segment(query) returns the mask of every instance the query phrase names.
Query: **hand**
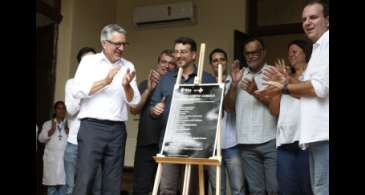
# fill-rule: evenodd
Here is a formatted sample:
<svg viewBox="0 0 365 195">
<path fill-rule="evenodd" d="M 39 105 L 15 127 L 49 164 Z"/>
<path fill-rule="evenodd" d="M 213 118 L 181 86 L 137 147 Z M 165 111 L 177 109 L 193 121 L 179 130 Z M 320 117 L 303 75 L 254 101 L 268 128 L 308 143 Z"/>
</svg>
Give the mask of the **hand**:
<svg viewBox="0 0 365 195">
<path fill-rule="evenodd" d="M 254 75 L 251 80 L 247 79 L 248 78 L 242 79 L 239 83 L 239 87 L 243 90 L 247 91 L 249 94 L 253 95 L 254 93 L 257 89 L 257 85 L 254 79 Z"/>
<path fill-rule="evenodd" d="M 278 59 L 277 60 L 275 63 L 275 67 L 279 70 L 277 71 L 287 74 L 290 67 L 286 65 L 284 59 L 282 58 Z"/>
<path fill-rule="evenodd" d="M 106 84 L 110 84 L 115 76 L 118 72 L 120 69 L 120 67 L 116 67 L 112 69 L 111 69 L 108 74 L 106 78 L 105 77 L 105 81 L 108 83 Z"/>
<path fill-rule="evenodd" d="M 243 67 L 240 71 L 240 64 L 239 60 L 235 60 L 232 65 L 231 67 L 232 67 L 231 72 L 232 82 L 234 83 L 238 83 L 242 78 L 244 73 L 244 69 Z"/>
<path fill-rule="evenodd" d="M 129 85 L 131 81 L 132 81 L 136 74 L 136 73 L 133 69 L 131 72 L 129 68 L 128 68 L 124 76 L 122 81 L 122 85 L 125 86 Z"/>
<path fill-rule="evenodd" d="M 157 71 L 153 70 L 151 70 L 149 75 L 147 85 L 147 89 L 152 90 L 156 87 L 159 82 L 160 76 L 160 75 Z"/>
<path fill-rule="evenodd" d="M 53 120 L 52 121 L 52 127 L 51 128 L 48 132 L 48 137 L 52 136 L 54 133 L 56 129 L 56 124 L 57 126 L 56 121 L 55 119 Z"/>
<path fill-rule="evenodd" d="M 161 115 L 164 111 L 165 107 L 165 99 L 167 98 L 163 97 L 160 102 L 153 107 L 151 111 L 153 116 L 157 117 Z"/>
<path fill-rule="evenodd" d="M 270 66 L 263 68 L 263 75 L 262 80 L 263 78 L 263 82 L 264 86 L 266 84 L 265 82 L 273 81 L 278 82 L 284 85 L 284 84 L 288 83 L 288 78 L 289 78 L 287 73 L 284 68 L 284 72 L 279 71 L 276 67 Z"/>
<path fill-rule="evenodd" d="M 258 90 L 255 91 L 254 94 L 259 97 L 272 96 L 278 95 L 282 93 L 282 88 L 283 90 L 284 85 L 278 82 L 272 81 L 265 82 L 265 81 L 263 82 L 264 86 L 262 89 Z"/>
</svg>

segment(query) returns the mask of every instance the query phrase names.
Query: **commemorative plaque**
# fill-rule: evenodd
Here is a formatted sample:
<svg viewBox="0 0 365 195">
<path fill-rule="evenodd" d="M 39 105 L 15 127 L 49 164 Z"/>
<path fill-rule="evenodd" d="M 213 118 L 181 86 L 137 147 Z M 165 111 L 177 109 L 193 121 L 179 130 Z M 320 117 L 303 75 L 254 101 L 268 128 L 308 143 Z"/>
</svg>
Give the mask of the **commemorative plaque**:
<svg viewBox="0 0 365 195">
<path fill-rule="evenodd" d="M 223 85 L 215 83 L 216 84 L 203 84 L 199 85 L 187 84 L 181 84 L 176 88 L 174 89 L 172 101 L 162 147 L 162 154 L 166 156 L 177 157 L 207 158 L 212 156 L 215 149 L 216 133 L 218 122 L 221 115 L 221 110 L 223 99 Z"/>
</svg>

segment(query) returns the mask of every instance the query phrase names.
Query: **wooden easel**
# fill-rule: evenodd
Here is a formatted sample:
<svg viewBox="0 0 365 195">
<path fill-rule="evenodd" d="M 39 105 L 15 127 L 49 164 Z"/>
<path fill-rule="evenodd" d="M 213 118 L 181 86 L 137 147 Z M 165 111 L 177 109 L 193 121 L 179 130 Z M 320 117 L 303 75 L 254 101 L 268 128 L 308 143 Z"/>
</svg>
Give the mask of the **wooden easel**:
<svg viewBox="0 0 365 195">
<path fill-rule="evenodd" d="M 216 195 L 220 195 L 221 173 L 221 135 L 222 118 L 220 114 L 219 117 L 218 122 L 215 139 L 215 144 L 216 151 L 214 151 L 212 156 L 208 158 L 195 158 L 173 157 L 168 157 L 163 155 L 162 152 L 154 157 L 155 161 L 158 163 L 158 167 L 156 173 L 152 195 L 157 195 L 161 177 L 162 171 L 162 164 L 166 163 L 175 164 L 185 164 L 185 168 L 183 188 L 182 195 L 188 195 L 189 189 L 189 185 L 191 169 L 191 165 L 198 165 L 199 183 L 199 194 L 204 195 L 204 165 L 209 166 L 216 166 Z M 201 85 L 203 70 L 203 66 L 205 50 L 205 43 L 201 43 L 200 52 L 198 67 L 197 75 L 194 81 L 194 85 Z M 222 80 L 222 66 L 223 65 L 219 64 L 218 69 L 218 83 L 223 86 L 223 92 L 224 90 L 224 84 Z M 183 69 L 179 68 L 177 79 L 175 84 L 175 88 L 180 85 Z M 219 113 L 222 113 L 221 109 Z"/>
</svg>

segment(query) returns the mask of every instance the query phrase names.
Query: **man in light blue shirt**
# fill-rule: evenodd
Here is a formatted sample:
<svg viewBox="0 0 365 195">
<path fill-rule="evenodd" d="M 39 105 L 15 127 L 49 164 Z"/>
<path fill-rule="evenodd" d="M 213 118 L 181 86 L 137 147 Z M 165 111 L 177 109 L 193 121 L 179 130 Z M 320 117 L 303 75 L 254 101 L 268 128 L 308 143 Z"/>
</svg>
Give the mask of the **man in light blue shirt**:
<svg viewBox="0 0 365 195">
<path fill-rule="evenodd" d="M 236 116 L 235 112 L 226 112 L 225 110 L 223 120 L 223 127 L 221 133 L 221 138 L 222 160 L 221 168 L 222 172 L 221 177 L 221 195 L 226 195 L 226 170 L 229 180 L 230 186 L 230 190 L 232 195 L 245 195 L 244 179 L 241 160 L 240 156 L 240 152 L 237 140 L 236 125 Z M 226 90 L 230 87 L 232 80 L 231 76 L 227 74 L 227 55 L 225 51 L 219 48 L 215 48 L 210 54 L 209 57 L 210 65 L 216 78 L 218 78 L 218 64 L 222 64 L 223 71 L 223 79 L 226 84 L 225 88 Z M 216 193 L 215 189 L 216 183 L 216 168 L 213 166 L 206 166 L 208 169 L 209 177 L 209 181 L 212 190 L 212 194 Z"/>
</svg>

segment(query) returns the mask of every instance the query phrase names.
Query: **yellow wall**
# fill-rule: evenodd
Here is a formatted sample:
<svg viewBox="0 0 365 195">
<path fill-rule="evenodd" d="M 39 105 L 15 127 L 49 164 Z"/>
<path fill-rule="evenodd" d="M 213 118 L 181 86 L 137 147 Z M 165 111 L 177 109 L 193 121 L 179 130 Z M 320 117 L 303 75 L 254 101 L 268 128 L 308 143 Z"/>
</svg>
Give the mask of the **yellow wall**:
<svg viewBox="0 0 365 195">
<path fill-rule="evenodd" d="M 64 88 L 66 80 L 73 76 L 77 67 L 77 63 L 76 56 L 78 51 L 81 47 L 88 46 L 93 47 L 99 52 L 101 48 L 100 43 L 100 30 L 106 24 L 115 22 L 115 18 L 116 8 L 115 10 L 116 0 L 62 0 L 61 12 L 63 19 L 60 25 L 59 25 L 57 65 L 56 75 L 55 100 L 64 100 Z"/>
<path fill-rule="evenodd" d="M 206 47 L 205 64 L 207 63 L 209 52 L 216 47 L 220 47 L 226 50 L 229 55 L 229 59 L 233 59 L 233 33 L 234 29 L 245 31 L 245 19 L 246 1 L 238 0 L 232 0 L 222 6 L 222 0 L 206 0 L 192 1 L 196 4 L 197 22 L 195 25 L 170 25 L 170 27 L 142 28 L 137 28 L 132 22 L 132 13 L 134 8 L 138 6 L 146 5 L 146 1 L 140 0 L 132 1 L 118 1 L 117 6 L 118 11 L 117 14 L 117 23 L 125 27 L 128 32 L 128 40 L 131 44 L 126 53 L 126 57 L 135 63 L 139 80 L 146 77 L 148 73 L 148 69 L 156 64 L 156 58 L 160 51 L 166 48 L 172 48 L 175 38 L 183 35 L 192 37 L 197 43 L 199 48 L 201 42 L 207 43 Z M 161 4 L 166 4 L 174 2 L 182 2 L 180 1 L 158 1 L 148 1 L 148 5 Z M 205 70 L 209 70 L 209 66 L 205 65 Z"/>
<path fill-rule="evenodd" d="M 196 40 L 199 46 L 201 42 L 205 42 L 207 45 L 205 61 L 207 64 L 208 54 L 214 47 L 220 47 L 226 50 L 229 55 L 229 59 L 233 59 L 233 30 L 236 29 L 245 32 L 246 21 L 245 20 L 246 0 L 233 0 L 223 6 L 221 0 L 206 0 L 192 1 L 196 4 L 197 22 L 195 25 L 173 25 L 161 27 L 136 28 L 132 22 L 133 9 L 137 6 L 165 4 L 180 1 L 154 0 L 147 1 L 141 0 L 131 0 L 127 1 L 115 0 L 62 0 L 62 11 L 63 19 L 59 27 L 56 86 L 55 91 L 55 100 L 64 100 L 64 84 L 67 79 L 72 77 L 77 67 L 76 56 L 77 50 L 84 46 L 90 46 L 95 48 L 100 51 L 99 35 L 102 27 L 110 23 L 117 23 L 124 27 L 128 33 L 127 39 L 131 43 L 126 52 L 125 57 L 130 60 L 136 65 L 137 71 L 137 77 L 139 81 L 146 77 L 149 69 L 156 63 L 156 58 L 160 51 L 166 48 L 171 48 L 175 39 L 179 36 L 183 35 L 192 37 Z M 210 72 L 208 67 L 204 67 Z"/>
<path fill-rule="evenodd" d="M 157 0 L 151 1 L 136 0 L 132 1 L 118 1 L 117 4 L 116 22 L 125 28 L 128 31 L 127 38 L 130 44 L 124 56 L 136 65 L 138 83 L 147 77 L 149 70 L 156 64 L 158 54 L 164 49 L 169 48 L 173 48 L 173 44 L 175 39 L 180 36 L 189 36 L 196 40 L 199 48 L 201 42 L 206 42 L 205 67 L 206 70 L 210 71 L 207 65 L 209 52 L 216 47 L 220 47 L 226 50 L 229 55 L 229 59 L 233 59 L 233 31 L 236 29 L 241 31 L 245 31 L 245 19 L 246 1 L 238 0 L 231 0 L 229 4 L 225 4 L 223 9 L 222 1 L 218 0 L 206 0 L 194 1 L 196 8 L 196 24 L 192 25 L 180 24 L 182 25 L 162 25 L 151 27 L 146 27 L 138 28 L 132 23 L 133 10 L 135 7 L 140 6 L 165 4 L 182 1 L 165 1 Z M 127 142 L 132 143 L 126 147 L 126 165 L 132 165 L 134 153 L 134 143 L 137 136 L 138 117 L 130 115 L 128 123 L 128 138 Z"/>
<path fill-rule="evenodd" d="M 57 46 L 57 55 L 56 74 L 56 78 L 54 102 L 57 100 L 64 100 L 64 86 L 65 82 L 69 77 L 70 68 L 71 60 L 72 52 L 71 54 L 72 36 L 73 13 L 74 11 L 74 0 L 62 0 L 62 5 L 61 13 L 63 17 L 62 21 L 59 27 Z"/>
<path fill-rule="evenodd" d="M 96 48 L 99 53 L 101 48 L 99 40 L 100 30 L 106 25 L 112 23 L 116 23 L 124 27 L 128 31 L 127 38 L 131 45 L 126 49 L 125 57 L 135 64 L 137 71 L 137 78 L 139 82 L 146 78 L 150 68 L 155 65 L 157 56 L 161 50 L 173 47 L 173 43 L 176 38 L 183 35 L 193 37 L 199 45 L 204 41 L 207 45 L 205 57 L 205 69 L 210 71 L 207 65 L 209 52 L 217 46 L 226 50 L 230 61 L 232 61 L 233 55 L 233 32 L 235 29 L 246 33 L 246 0 L 232 0 L 225 2 L 218 0 L 192 0 L 196 6 L 196 24 L 192 25 L 180 24 L 156 26 L 152 27 L 138 28 L 132 23 L 133 9 L 138 6 L 155 5 L 186 1 L 184 0 L 83 0 L 62 0 L 62 12 L 63 19 L 59 27 L 57 55 L 56 81 L 55 92 L 55 100 L 64 100 L 64 87 L 66 80 L 72 77 L 77 67 L 76 56 L 77 52 L 81 47 L 88 46 Z M 268 54 L 268 61 L 271 65 L 277 57 L 282 57 L 286 58 L 287 53 L 287 49 L 286 45 L 295 38 L 303 38 L 304 34 L 295 34 L 291 35 L 266 36 L 262 39 L 266 42 Z M 125 162 L 127 166 L 133 166 L 134 149 L 137 133 L 137 128 L 138 116 L 130 116 L 127 126 L 128 134 Z M 269 23 L 272 21 L 264 21 Z"/>
<path fill-rule="evenodd" d="M 230 61 L 232 61 L 233 55 L 233 32 L 235 29 L 246 33 L 246 0 L 231 0 L 223 3 L 221 0 L 192 0 L 196 7 L 196 24 L 192 25 L 180 24 L 162 25 L 138 28 L 132 23 L 133 9 L 138 6 L 166 4 L 177 2 L 182 2 L 187 0 L 102 0 L 62 0 L 62 12 L 63 19 L 59 27 L 57 55 L 56 81 L 55 92 L 55 100 L 64 100 L 64 87 L 66 80 L 72 77 L 77 67 L 76 56 L 77 52 L 81 47 L 88 46 L 93 47 L 99 52 L 101 48 L 99 40 L 100 30 L 106 25 L 112 23 L 116 23 L 124 27 L 127 31 L 127 39 L 130 44 L 124 56 L 135 64 L 137 71 L 137 78 L 139 82 L 146 78 L 150 68 L 156 64 L 157 56 L 161 50 L 168 48 L 172 48 L 174 40 L 180 36 L 189 36 L 196 40 L 199 49 L 200 43 L 205 42 L 207 45 L 205 57 L 205 70 L 210 71 L 207 65 L 209 52 L 214 48 L 219 47 L 226 50 Z M 272 65 L 277 57 L 282 57 L 286 59 L 287 53 L 287 44 L 292 40 L 298 38 L 304 38 L 304 34 L 293 34 L 289 35 L 266 36 L 262 37 L 266 44 L 267 48 L 267 62 Z M 133 165 L 134 150 L 137 135 L 138 117 L 130 115 L 127 125 L 128 134 L 125 163 L 128 167 Z M 272 14 L 278 14 L 264 11 L 260 13 L 261 23 L 275 23 L 278 19 L 272 20 Z M 281 15 L 289 14 L 284 18 L 289 22 L 296 21 L 300 17 L 301 13 L 293 13 L 291 8 L 292 11 Z M 263 11 L 268 7 L 272 8 L 272 6 L 264 6 Z M 270 1 L 264 1 L 270 4 Z"/>
<path fill-rule="evenodd" d="M 192 1 L 196 4 L 197 21 L 195 25 L 178 24 L 143 28 L 137 28 L 132 24 L 133 10 L 136 6 L 155 5 L 177 2 L 182 1 L 154 0 L 131 0 L 127 1 L 117 0 L 62 0 L 62 11 L 63 19 L 59 27 L 57 59 L 56 81 L 55 92 L 55 100 L 64 100 L 64 87 L 66 80 L 72 77 L 77 67 L 76 56 L 77 52 L 81 47 L 88 46 L 96 48 L 98 52 L 101 50 L 99 39 L 100 35 L 100 30 L 106 25 L 112 23 L 116 23 L 124 27 L 127 31 L 127 39 L 131 43 L 124 56 L 135 64 L 137 71 L 137 78 L 139 82 L 146 78 L 149 70 L 156 63 L 159 52 L 166 48 L 172 48 L 174 40 L 181 35 L 189 36 L 196 40 L 199 46 L 202 41 L 207 44 L 205 59 L 207 65 L 208 54 L 214 47 L 220 47 L 226 50 L 231 60 L 233 57 L 233 32 L 235 29 L 245 32 L 245 28 L 246 0 L 233 0 L 223 5 L 221 0 L 200 0 Z M 127 125 L 128 134 L 125 164 L 128 166 L 133 166 L 134 148 L 137 136 L 138 116 L 130 116 Z M 205 65 L 205 69 L 209 71 L 209 67 Z"/>
</svg>

